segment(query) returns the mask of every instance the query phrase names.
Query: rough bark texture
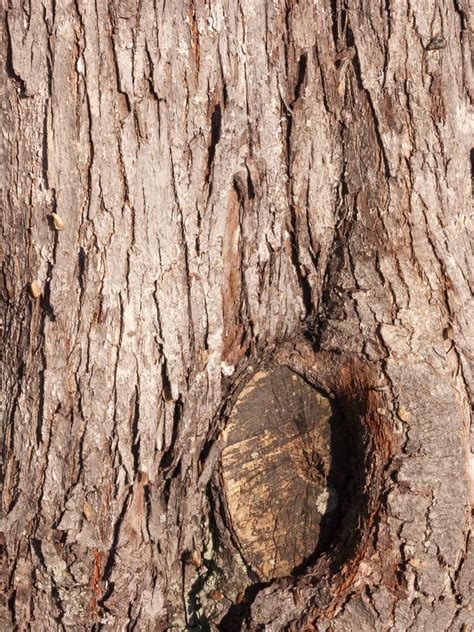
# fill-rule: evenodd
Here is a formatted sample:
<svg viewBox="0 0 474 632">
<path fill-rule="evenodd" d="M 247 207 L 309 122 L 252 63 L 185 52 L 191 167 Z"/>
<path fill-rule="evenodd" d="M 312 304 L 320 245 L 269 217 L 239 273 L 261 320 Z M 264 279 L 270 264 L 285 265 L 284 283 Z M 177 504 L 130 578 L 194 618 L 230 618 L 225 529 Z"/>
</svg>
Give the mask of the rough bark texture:
<svg viewBox="0 0 474 632">
<path fill-rule="evenodd" d="M 473 268 L 467 221 L 471 207 L 472 75 L 470 44 L 473 9 L 468 0 L 319 0 L 217 1 L 115 0 L 4 0 L 2 18 L 2 398 L 1 630 L 181 630 L 187 628 L 269 630 L 468 630 L 473 617 L 474 543 L 470 533 L 472 479 L 469 399 L 472 394 L 473 316 L 468 271 Z M 251 370 L 276 358 L 326 384 L 354 424 L 354 438 L 360 437 L 360 502 L 346 523 L 361 527 L 357 539 L 345 538 L 298 575 L 251 587 L 245 598 L 222 594 L 214 556 L 217 534 L 225 541 L 225 527 L 210 493 L 220 456 L 226 403 Z M 217 608 L 206 610 L 198 579 L 203 571 Z M 233 623 L 227 614 L 235 600 L 240 609 Z M 52 220 L 53 211 L 65 222 L 61 232 Z"/>
</svg>

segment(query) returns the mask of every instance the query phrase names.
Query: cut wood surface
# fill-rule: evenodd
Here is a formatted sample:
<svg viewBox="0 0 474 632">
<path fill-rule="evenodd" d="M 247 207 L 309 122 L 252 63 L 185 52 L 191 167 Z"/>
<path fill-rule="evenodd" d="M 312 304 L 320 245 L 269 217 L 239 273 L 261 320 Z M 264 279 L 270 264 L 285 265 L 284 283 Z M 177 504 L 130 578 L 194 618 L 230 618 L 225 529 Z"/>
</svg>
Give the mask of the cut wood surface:
<svg viewBox="0 0 474 632">
<path fill-rule="evenodd" d="M 337 425 L 337 419 L 331 424 L 332 408 L 329 400 L 289 369 L 282 367 L 256 373 L 242 391 L 235 405 L 225 432 L 222 466 L 224 488 L 231 522 L 245 558 L 263 580 L 288 575 L 315 552 L 318 544 L 322 516 L 334 514 L 338 504 L 338 495 L 335 487 L 329 483 L 329 477 L 345 480 L 343 470 L 346 464 L 339 455 L 335 465 L 339 470 L 339 477 L 331 472 L 333 468 L 332 458 L 335 448 L 331 448 L 331 425 Z"/>
</svg>

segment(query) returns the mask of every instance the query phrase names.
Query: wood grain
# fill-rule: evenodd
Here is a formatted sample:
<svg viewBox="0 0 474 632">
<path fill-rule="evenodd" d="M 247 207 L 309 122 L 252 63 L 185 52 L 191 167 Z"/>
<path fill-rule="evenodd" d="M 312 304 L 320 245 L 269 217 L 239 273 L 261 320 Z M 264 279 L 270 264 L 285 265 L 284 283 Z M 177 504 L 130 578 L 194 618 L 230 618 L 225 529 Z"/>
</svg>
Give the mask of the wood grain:
<svg viewBox="0 0 474 632">
<path fill-rule="evenodd" d="M 327 482 L 332 465 L 331 440 L 331 421 L 333 412 L 330 401 L 295 373 L 284 367 L 256 373 L 244 388 L 233 409 L 225 434 L 225 446 L 222 457 L 222 473 L 231 521 L 245 558 L 263 580 L 289 574 L 316 550 L 319 538 L 321 518 L 327 513 L 334 512 L 337 507 L 337 490 Z"/>
</svg>

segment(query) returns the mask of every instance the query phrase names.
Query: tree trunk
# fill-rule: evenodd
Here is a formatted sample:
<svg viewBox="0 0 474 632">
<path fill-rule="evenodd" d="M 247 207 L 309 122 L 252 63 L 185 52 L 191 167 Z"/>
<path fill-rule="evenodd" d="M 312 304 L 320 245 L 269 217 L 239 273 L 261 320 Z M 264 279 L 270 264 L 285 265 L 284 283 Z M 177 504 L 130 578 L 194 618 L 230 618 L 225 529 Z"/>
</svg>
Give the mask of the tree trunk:
<svg viewBox="0 0 474 632">
<path fill-rule="evenodd" d="M 473 480 L 469 401 L 472 394 L 473 320 L 469 272 L 473 265 L 467 224 L 471 201 L 472 124 L 471 11 L 468 0 L 443 1 L 281 0 L 268 1 L 62 0 L 6 1 L 2 19 L 2 267 L 2 481 L 0 629 L 5 630 L 468 630 L 473 619 L 474 545 L 470 532 Z M 249 560 L 244 537 L 224 488 L 234 481 L 222 456 L 243 393 L 257 371 L 277 372 L 286 367 L 323 392 L 344 417 L 352 471 L 338 525 L 331 527 L 331 538 L 295 570 L 262 576 Z M 295 464 L 293 441 L 285 441 L 290 455 L 284 463 Z M 319 483 L 330 475 L 323 461 Z"/>
</svg>

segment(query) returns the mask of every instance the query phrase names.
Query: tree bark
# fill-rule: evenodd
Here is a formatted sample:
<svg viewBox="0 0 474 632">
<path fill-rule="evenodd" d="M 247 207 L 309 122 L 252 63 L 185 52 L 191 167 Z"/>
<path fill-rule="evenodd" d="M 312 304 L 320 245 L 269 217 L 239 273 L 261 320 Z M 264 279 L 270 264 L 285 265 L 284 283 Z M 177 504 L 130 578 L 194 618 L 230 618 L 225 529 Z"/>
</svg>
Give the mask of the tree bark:
<svg viewBox="0 0 474 632">
<path fill-rule="evenodd" d="M 2 359 L 2 482 L 0 628 L 7 630 L 468 630 L 473 618 L 474 556 L 470 525 L 474 481 L 470 406 L 473 384 L 472 254 L 468 221 L 472 194 L 472 7 L 468 0 L 387 1 L 333 0 L 216 1 L 88 0 L 5 0 L 2 18 Z M 260 584 L 238 563 L 234 540 L 228 532 L 219 479 L 226 421 L 237 393 L 257 369 L 275 364 L 287 365 L 331 394 L 351 424 L 357 473 L 355 497 L 331 546 L 297 573 Z"/>
</svg>

